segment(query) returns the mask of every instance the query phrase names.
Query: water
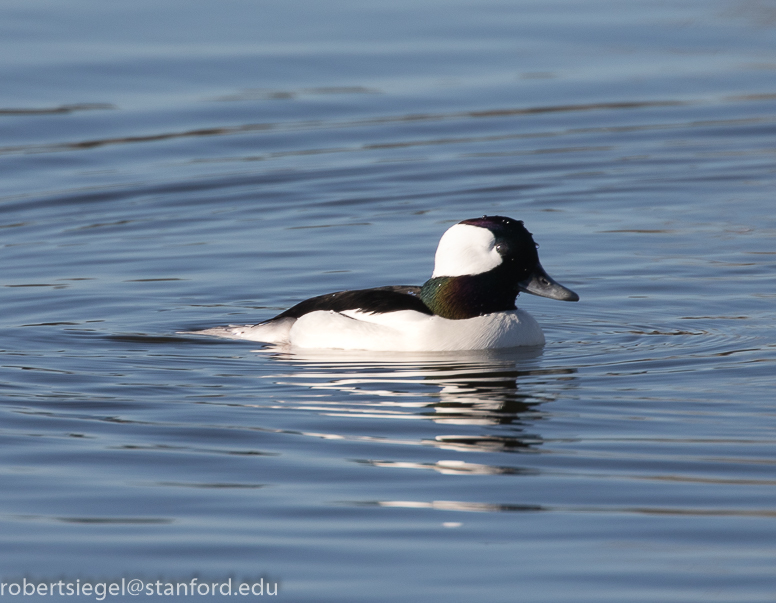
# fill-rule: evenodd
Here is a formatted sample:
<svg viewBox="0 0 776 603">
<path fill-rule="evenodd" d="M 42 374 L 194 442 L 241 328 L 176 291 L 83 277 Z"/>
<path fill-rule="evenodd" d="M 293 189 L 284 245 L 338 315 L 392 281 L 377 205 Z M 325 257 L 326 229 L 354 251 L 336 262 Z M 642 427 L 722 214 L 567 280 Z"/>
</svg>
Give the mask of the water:
<svg viewBox="0 0 776 603">
<path fill-rule="evenodd" d="M 776 13 L 771 2 L 417 2 L 386 5 L 352 2 L 52 2 L 7 0 L 0 9 L 0 281 L 0 438 L 0 577 L 4 583 L 224 582 L 278 585 L 277 598 L 289 601 L 773 601 L 776 596 L 774 243 Z M 284 352 L 249 343 L 182 336 L 179 331 L 258 321 L 312 295 L 349 288 L 422 283 L 430 273 L 437 239 L 451 223 L 489 212 L 521 218 L 535 235 L 546 271 L 582 296 L 578 305 L 522 296 L 517 301 L 543 325 L 548 342 L 544 350 L 413 355 Z M 106 600 L 138 600 L 120 592 Z"/>
</svg>

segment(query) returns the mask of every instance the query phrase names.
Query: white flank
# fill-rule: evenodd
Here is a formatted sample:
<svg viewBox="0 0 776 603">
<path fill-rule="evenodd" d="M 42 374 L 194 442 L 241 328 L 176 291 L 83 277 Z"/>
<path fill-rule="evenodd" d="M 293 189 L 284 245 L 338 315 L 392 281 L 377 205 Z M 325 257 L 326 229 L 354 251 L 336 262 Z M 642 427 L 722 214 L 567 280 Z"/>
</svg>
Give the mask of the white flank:
<svg viewBox="0 0 776 603">
<path fill-rule="evenodd" d="M 422 352 L 490 349 L 544 345 L 545 338 L 538 324 L 527 312 L 520 310 L 496 313 L 464 320 L 452 320 L 406 310 L 381 314 L 372 314 L 355 311 L 340 313 L 329 311 L 317 311 L 304 315 L 295 322 L 290 331 L 290 342 L 293 347 L 309 349 L 335 349 L 381 351 L 401 351 Z"/>
<path fill-rule="evenodd" d="M 502 312 L 461 320 L 452 320 L 408 310 L 386 313 L 369 313 L 353 310 L 343 312 L 317 311 L 306 314 L 298 319 L 289 318 L 267 324 L 221 327 L 194 332 L 196 334 L 268 343 L 287 344 L 299 349 L 330 349 L 409 352 L 433 352 L 493 349 L 544 345 L 545 339 L 540 327 L 529 313 L 519 309 L 514 311 Z"/>
<path fill-rule="evenodd" d="M 456 224 L 444 233 L 439 243 L 435 257 L 435 265 L 432 277 L 450 277 L 479 274 L 490 270 L 501 264 L 502 259 L 495 247 L 495 238 L 492 232 L 488 229 L 466 224 Z"/>
</svg>

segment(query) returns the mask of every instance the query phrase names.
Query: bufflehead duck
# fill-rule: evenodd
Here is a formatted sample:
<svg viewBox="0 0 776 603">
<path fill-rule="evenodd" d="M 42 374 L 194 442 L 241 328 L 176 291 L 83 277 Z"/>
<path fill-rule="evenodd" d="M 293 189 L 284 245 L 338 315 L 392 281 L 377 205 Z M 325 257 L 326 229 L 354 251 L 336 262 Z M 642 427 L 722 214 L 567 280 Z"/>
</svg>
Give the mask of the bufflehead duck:
<svg viewBox="0 0 776 603">
<path fill-rule="evenodd" d="M 521 291 L 558 300 L 578 301 L 578 295 L 550 278 L 541 265 L 532 235 L 520 221 L 500 216 L 485 216 L 461 221 L 447 230 L 439 241 L 432 277 L 423 286 L 391 286 L 331 293 L 305 300 L 273 318 L 254 325 L 221 327 L 198 332 L 205 334 L 305 348 L 385 351 L 447 351 L 487 349 L 544 345 L 545 339 L 539 324 L 526 312 L 515 307 L 515 300 Z"/>
</svg>

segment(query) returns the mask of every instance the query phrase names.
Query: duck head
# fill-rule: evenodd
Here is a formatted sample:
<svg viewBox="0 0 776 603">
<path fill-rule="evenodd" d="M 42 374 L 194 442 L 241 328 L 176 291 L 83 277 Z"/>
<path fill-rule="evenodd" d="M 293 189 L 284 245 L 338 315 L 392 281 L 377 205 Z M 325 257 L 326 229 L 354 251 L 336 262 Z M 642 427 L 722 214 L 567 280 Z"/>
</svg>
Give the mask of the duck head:
<svg viewBox="0 0 776 603">
<path fill-rule="evenodd" d="M 520 221 L 501 216 L 485 216 L 466 220 L 453 226 L 444 233 L 437 248 L 433 275 L 422 287 L 420 297 L 435 314 L 452 319 L 463 319 L 490 313 L 515 309 L 515 299 L 521 291 L 544 297 L 566 301 L 579 301 L 577 294 L 553 280 L 541 266 L 533 236 Z"/>
</svg>

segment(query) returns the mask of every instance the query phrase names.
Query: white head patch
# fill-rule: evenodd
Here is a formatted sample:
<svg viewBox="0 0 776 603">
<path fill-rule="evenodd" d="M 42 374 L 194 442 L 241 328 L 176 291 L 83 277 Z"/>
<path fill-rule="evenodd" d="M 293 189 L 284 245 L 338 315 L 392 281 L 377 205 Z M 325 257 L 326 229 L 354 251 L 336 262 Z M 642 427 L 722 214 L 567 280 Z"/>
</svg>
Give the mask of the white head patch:
<svg viewBox="0 0 776 603">
<path fill-rule="evenodd" d="M 432 277 L 450 277 L 479 274 L 491 270 L 502 263 L 501 255 L 495 248 L 495 237 L 491 231 L 486 228 L 465 224 L 456 224 L 446 231 L 439 242 L 435 257 L 435 265 Z"/>
</svg>

